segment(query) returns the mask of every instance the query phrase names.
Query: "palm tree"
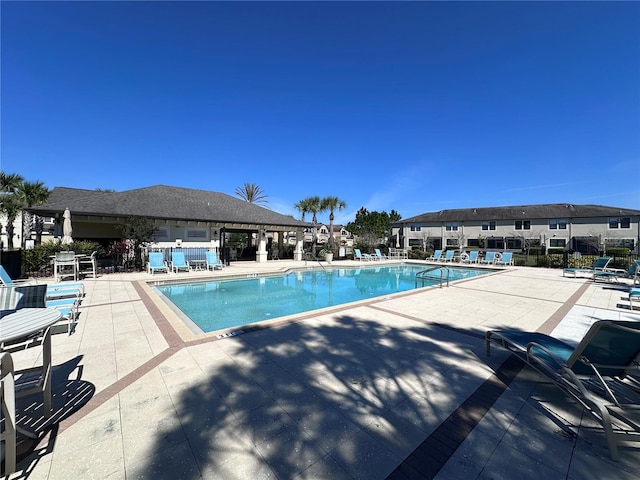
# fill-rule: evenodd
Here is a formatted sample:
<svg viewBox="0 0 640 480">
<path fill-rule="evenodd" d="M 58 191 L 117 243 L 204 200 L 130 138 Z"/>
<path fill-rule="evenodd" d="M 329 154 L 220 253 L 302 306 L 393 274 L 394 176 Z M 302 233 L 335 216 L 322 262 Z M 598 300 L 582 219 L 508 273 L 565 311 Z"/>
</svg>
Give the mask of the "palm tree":
<svg viewBox="0 0 640 480">
<path fill-rule="evenodd" d="M 332 247 L 335 244 L 333 228 L 334 218 L 334 210 L 341 210 L 346 208 L 346 203 L 342 200 L 337 197 L 333 196 L 329 196 L 323 198 L 321 202 L 322 210 L 329 210 L 330 212 L 329 220 L 330 220 L 329 230 L 330 234 L 329 239 L 329 243 Z"/>
<path fill-rule="evenodd" d="M 312 252 L 315 257 L 316 252 L 317 234 L 317 214 L 327 209 L 322 205 L 322 202 L 319 196 L 312 196 L 314 197 L 309 197 L 302 201 L 306 207 L 306 211 L 313 214 L 312 222 L 313 226 L 312 247 Z"/>
<path fill-rule="evenodd" d="M 245 183 L 243 187 L 237 187 L 235 192 L 239 197 L 248 202 L 254 204 L 268 204 L 267 197 L 262 190 L 258 185 L 249 183 Z"/>
<path fill-rule="evenodd" d="M 23 205 L 23 208 L 27 208 L 44 203 L 48 199 L 50 192 L 43 182 L 23 182 L 18 191 L 18 195 Z M 27 236 L 30 234 L 32 223 L 31 213 L 25 210 L 23 212 L 23 225 L 22 248 L 25 248 Z M 35 218 L 37 239 L 36 240 L 37 244 L 41 242 L 42 228 L 43 223 L 37 214 Z"/>
<path fill-rule="evenodd" d="M 305 219 L 305 215 L 306 213 L 310 213 L 309 204 L 309 199 L 305 199 L 296 203 L 294 206 L 297 210 L 301 212 L 301 219 L 304 223 Z"/>
<path fill-rule="evenodd" d="M 23 177 L 17 174 L 7 174 L 0 171 L 0 211 L 6 215 L 7 248 L 12 249 L 13 247 L 14 223 L 15 219 L 22 208 L 18 198 L 16 198 L 20 187 L 24 181 Z"/>
</svg>

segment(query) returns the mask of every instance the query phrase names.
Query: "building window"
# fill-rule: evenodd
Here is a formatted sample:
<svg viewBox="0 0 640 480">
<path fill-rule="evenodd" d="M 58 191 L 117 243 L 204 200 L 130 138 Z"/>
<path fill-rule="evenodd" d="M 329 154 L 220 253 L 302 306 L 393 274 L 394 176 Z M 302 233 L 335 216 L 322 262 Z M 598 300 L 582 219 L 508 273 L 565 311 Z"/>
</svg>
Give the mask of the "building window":
<svg viewBox="0 0 640 480">
<path fill-rule="evenodd" d="M 631 221 L 630 217 L 613 217 L 609 218 L 609 228 L 612 229 L 629 229 L 630 227 Z"/>
<path fill-rule="evenodd" d="M 486 240 L 487 249 L 491 249 L 504 250 L 505 246 L 503 237 L 488 237 Z"/>
<path fill-rule="evenodd" d="M 472 247 L 480 247 L 480 243 L 479 239 L 468 239 L 467 242 L 467 246 Z"/>
<path fill-rule="evenodd" d="M 418 239 L 409 239 L 409 246 L 411 247 L 415 246 L 422 247 L 422 240 Z"/>
<path fill-rule="evenodd" d="M 414 232 L 419 231 L 421 231 L 421 225 L 411 225 L 410 227 L 410 231 Z"/>
<path fill-rule="evenodd" d="M 458 229 L 458 223 L 456 222 L 449 222 L 445 224 L 445 230 L 448 231 L 457 231 Z"/>
<path fill-rule="evenodd" d="M 530 230 L 531 228 L 531 222 L 527 220 L 518 220 L 516 221 L 515 222 L 515 230 Z"/>
<path fill-rule="evenodd" d="M 207 229 L 201 229 L 190 228 L 186 229 L 186 238 L 189 239 L 206 239 L 207 237 Z"/>
<path fill-rule="evenodd" d="M 482 224 L 482 230 L 496 230 L 496 222 L 494 221 L 483 221 Z"/>
<path fill-rule="evenodd" d="M 153 239 L 157 241 L 158 240 L 162 240 L 167 239 L 169 238 L 168 229 L 167 227 L 157 227 L 154 232 L 153 235 Z"/>
<path fill-rule="evenodd" d="M 566 244 L 566 239 L 559 239 L 553 238 L 549 240 L 550 244 L 550 248 L 565 248 Z"/>
<path fill-rule="evenodd" d="M 566 230 L 568 222 L 567 219 L 550 219 L 549 222 L 549 229 L 551 230 L 555 230 L 559 229 Z"/>
<path fill-rule="evenodd" d="M 506 240 L 506 248 L 510 250 L 514 250 L 521 249 L 523 248 L 522 244 L 522 240 L 520 238 L 512 237 L 507 237 Z"/>
</svg>

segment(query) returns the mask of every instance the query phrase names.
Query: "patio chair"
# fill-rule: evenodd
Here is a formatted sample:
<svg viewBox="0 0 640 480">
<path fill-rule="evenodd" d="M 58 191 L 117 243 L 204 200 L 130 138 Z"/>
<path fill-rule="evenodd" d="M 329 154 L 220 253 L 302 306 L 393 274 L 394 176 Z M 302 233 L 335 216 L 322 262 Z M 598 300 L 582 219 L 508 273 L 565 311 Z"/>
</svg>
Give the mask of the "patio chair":
<svg viewBox="0 0 640 480">
<path fill-rule="evenodd" d="M 206 266 L 207 270 L 223 269 L 225 265 L 221 263 L 218 259 L 217 253 L 214 251 L 207 251 L 206 253 L 205 251 L 206 261 Z"/>
<path fill-rule="evenodd" d="M 378 260 L 388 260 L 389 258 L 387 255 L 383 254 L 379 248 L 375 248 L 374 251 L 375 253 L 374 258 Z"/>
<path fill-rule="evenodd" d="M 77 259 L 78 265 L 78 274 L 82 274 L 86 275 L 91 274 L 93 278 L 97 278 L 97 253 L 95 250 L 90 256 L 86 257 L 81 257 Z"/>
<path fill-rule="evenodd" d="M 354 260 L 358 260 L 363 261 L 361 260 L 365 260 L 369 261 L 374 259 L 373 258 L 370 254 L 365 253 L 363 254 L 360 249 L 354 249 Z"/>
<path fill-rule="evenodd" d="M 456 250 L 447 250 L 445 253 L 445 255 L 441 260 L 445 262 L 453 262 L 455 251 Z"/>
<path fill-rule="evenodd" d="M 609 281 L 617 280 L 622 279 L 633 279 L 634 286 L 640 278 L 640 260 L 635 260 L 626 271 L 619 269 L 610 269 L 598 271 L 593 271 L 593 277 L 594 281 L 601 279 Z"/>
<path fill-rule="evenodd" d="M 440 249 L 436 250 L 434 252 L 427 260 L 431 260 L 436 261 L 440 260 L 442 256 L 442 250 Z"/>
<path fill-rule="evenodd" d="M 496 252 L 491 251 L 486 253 L 485 257 L 479 261 L 479 263 L 484 264 L 494 264 L 496 260 Z"/>
<path fill-rule="evenodd" d="M 591 274 L 596 271 L 606 270 L 607 266 L 612 259 L 608 257 L 600 257 L 595 261 L 591 267 L 579 267 L 565 268 L 563 271 L 563 276 L 566 276 L 568 274 L 572 274 L 575 279 L 579 273 L 584 273 Z"/>
<path fill-rule="evenodd" d="M 17 428 L 15 406 L 15 395 L 14 366 L 11 354 L 2 352 L 0 355 L 0 414 L 4 424 L 4 430 L 0 435 L 0 442 L 3 444 L 2 449 L 4 468 L 0 471 L 0 475 L 7 478 L 16 470 L 16 455 L 17 449 L 16 434 Z"/>
<path fill-rule="evenodd" d="M 54 260 L 54 274 L 55 282 L 58 282 L 62 279 L 68 277 L 73 277 L 74 282 L 78 280 L 78 264 L 74 251 L 65 251 L 63 252 L 56 252 Z"/>
<path fill-rule="evenodd" d="M 182 270 L 190 271 L 190 266 L 186 261 L 184 252 L 178 251 L 180 252 L 174 251 L 173 253 L 172 251 L 171 271 L 177 273 Z"/>
<path fill-rule="evenodd" d="M 164 259 L 164 254 L 161 252 L 150 252 L 148 260 L 147 269 L 149 274 L 153 274 L 157 271 L 164 271 L 166 274 L 169 271 L 167 263 Z"/>
<path fill-rule="evenodd" d="M 602 423 L 612 459 L 617 461 L 619 457 L 618 445 L 626 445 L 631 442 L 640 442 L 640 407 L 637 403 L 639 392 L 623 381 L 628 374 L 637 370 L 640 353 L 640 322 L 630 321 L 599 320 L 592 325 L 578 345 L 574 347 L 558 339 L 541 333 L 510 330 L 486 332 L 486 352 L 489 357 L 491 342 L 499 345 L 515 354 L 527 364 L 538 371 L 575 399 Z"/>
<path fill-rule="evenodd" d="M 499 259 L 496 259 L 494 263 L 497 265 L 506 266 L 513 266 L 513 253 L 511 252 L 504 252 Z"/>
</svg>

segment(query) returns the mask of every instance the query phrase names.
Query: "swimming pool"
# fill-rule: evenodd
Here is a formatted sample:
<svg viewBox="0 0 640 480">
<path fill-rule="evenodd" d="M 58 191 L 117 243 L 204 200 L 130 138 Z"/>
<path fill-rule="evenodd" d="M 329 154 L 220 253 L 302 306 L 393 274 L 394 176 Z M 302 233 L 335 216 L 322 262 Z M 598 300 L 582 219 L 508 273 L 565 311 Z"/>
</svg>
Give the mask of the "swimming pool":
<svg viewBox="0 0 640 480">
<path fill-rule="evenodd" d="M 203 281 L 155 286 L 156 290 L 195 332 L 199 333 L 239 327 L 266 320 L 415 289 L 415 273 L 425 270 L 425 265 L 401 264 L 403 265 L 372 266 L 357 268 L 334 268 L 323 270 L 303 270 L 277 275 L 270 275 L 239 279 Z M 488 269 L 449 267 L 451 281 L 489 273 Z M 435 273 L 438 279 L 424 282 L 425 287 L 439 284 L 439 271 Z"/>
</svg>

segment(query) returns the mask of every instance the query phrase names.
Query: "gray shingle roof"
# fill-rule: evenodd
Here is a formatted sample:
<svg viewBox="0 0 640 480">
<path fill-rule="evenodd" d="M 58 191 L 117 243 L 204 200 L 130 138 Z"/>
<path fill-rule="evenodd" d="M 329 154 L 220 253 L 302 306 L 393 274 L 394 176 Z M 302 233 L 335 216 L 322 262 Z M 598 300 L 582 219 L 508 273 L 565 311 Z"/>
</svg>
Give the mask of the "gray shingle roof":
<svg viewBox="0 0 640 480">
<path fill-rule="evenodd" d="M 117 217 L 136 216 L 150 218 L 212 222 L 305 227 L 309 224 L 296 219 L 291 216 L 283 215 L 268 209 L 222 193 L 162 185 L 118 192 L 109 192 L 61 187 L 55 187 L 46 203 L 29 209 L 41 215 L 60 213 L 69 208 L 73 215 L 83 215 Z"/>
<path fill-rule="evenodd" d="M 549 204 L 510 206 L 444 210 L 426 213 L 402 220 L 393 225 L 416 223 L 447 222 L 483 221 L 500 220 L 512 220 L 520 218 L 528 220 L 554 218 L 583 218 L 623 216 L 640 216 L 640 210 L 594 205 Z"/>
</svg>

